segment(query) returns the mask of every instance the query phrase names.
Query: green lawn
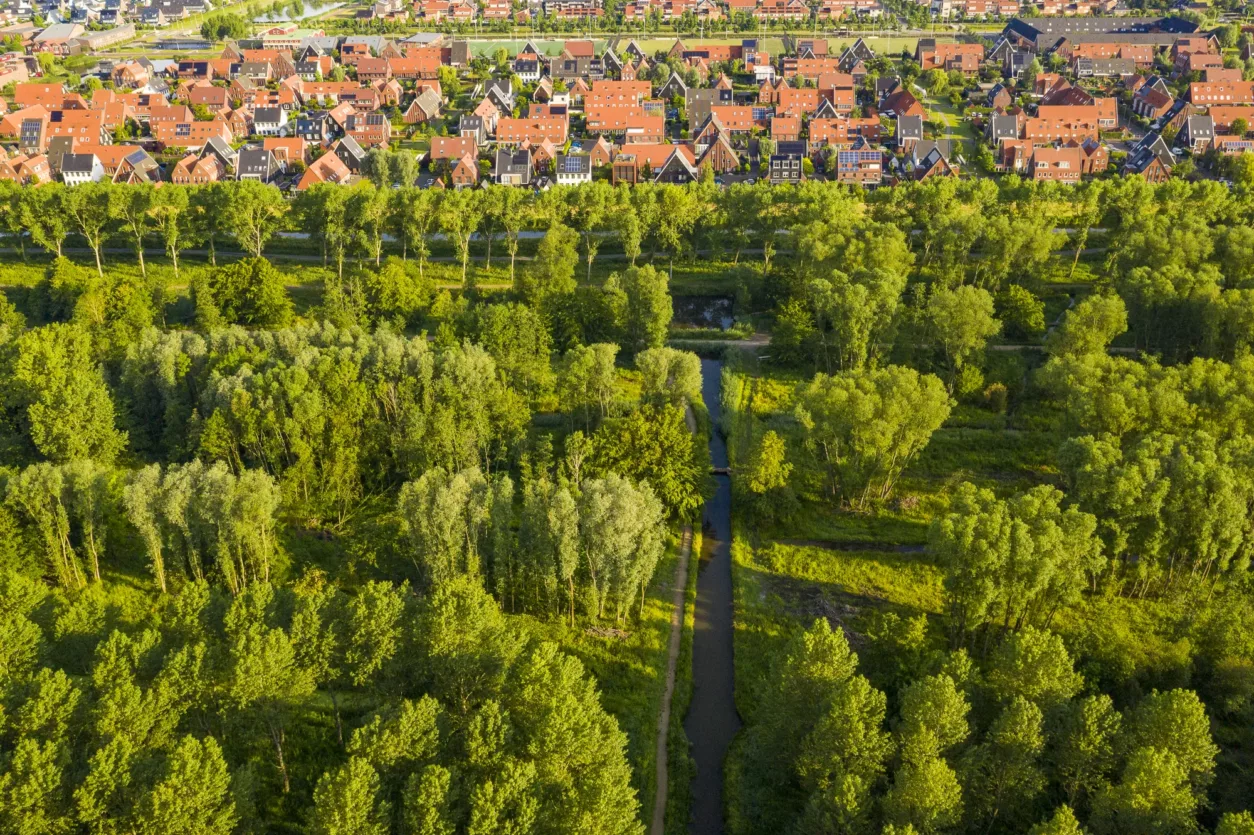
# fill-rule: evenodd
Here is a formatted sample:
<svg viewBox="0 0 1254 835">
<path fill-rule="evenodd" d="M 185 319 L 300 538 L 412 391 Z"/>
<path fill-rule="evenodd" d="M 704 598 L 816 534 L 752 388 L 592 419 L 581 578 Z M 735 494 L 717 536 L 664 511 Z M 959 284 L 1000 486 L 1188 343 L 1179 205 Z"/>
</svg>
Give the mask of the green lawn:
<svg viewBox="0 0 1254 835">
<path fill-rule="evenodd" d="M 974 157 L 975 145 L 982 139 L 971 122 L 963 119 L 958 107 L 949 102 L 948 98 L 928 96 L 924 104 L 930 115 L 935 114 L 940 116 L 947 128 L 944 138 L 961 143 L 963 156 L 968 162 L 967 171 L 974 171 L 972 164 Z"/>
</svg>

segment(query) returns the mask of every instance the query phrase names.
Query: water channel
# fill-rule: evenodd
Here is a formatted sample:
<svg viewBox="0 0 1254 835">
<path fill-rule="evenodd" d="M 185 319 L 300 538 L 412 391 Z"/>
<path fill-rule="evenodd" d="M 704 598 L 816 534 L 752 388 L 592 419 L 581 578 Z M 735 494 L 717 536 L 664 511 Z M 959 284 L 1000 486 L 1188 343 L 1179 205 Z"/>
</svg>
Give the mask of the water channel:
<svg viewBox="0 0 1254 835">
<path fill-rule="evenodd" d="M 721 835 L 724 831 L 723 804 L 723 765 L 728 747 L 742 725 L 734 703 L 733 600 L 730 551 L 731 535 L 731 484 L 729 475 L 715 475 L 717 490 L 704 507 L 702 524 L 703 536 L 695 607 L 692 655 L 693 693 L 684 725 L 696 766 L 690 832 L 694 835 Z M 719 433 L 721 410 L 720 396 L 722 362 L 702 359 L 702 395 L 713 425 L 709 446 L 712 467 L 725 469 L 729 464 L 725 441 Z"/>
</svg>

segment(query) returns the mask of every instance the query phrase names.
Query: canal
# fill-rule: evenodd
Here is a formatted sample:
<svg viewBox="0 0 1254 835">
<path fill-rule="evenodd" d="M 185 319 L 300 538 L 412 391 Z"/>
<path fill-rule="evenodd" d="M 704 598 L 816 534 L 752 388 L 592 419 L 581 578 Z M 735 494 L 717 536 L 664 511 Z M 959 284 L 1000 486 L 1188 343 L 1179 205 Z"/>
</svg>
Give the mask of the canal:
<svg viewBox="0 0 1254 835">
<path fill-rule="evenodd" d="M 702 520 L 703 540 L 699 566 L 692 649 L 693 693 L 684 723 L 696 768 L 690 831 L 694 835 L 721 835 L 724 831 L 722 788 L 724 759 L 729 746 L 741 726 L 734 699 L 733 598 L 730 551 L 731 537 L 731 482 L 728 474 L 717 474 L 717 490 L 705 506 Z M 728 468 L 727 448 L 719 427 L 721 412 L 720 394 L 722 362 L 702 359 L 702 394 L 712 422 L 709 450 L 713 469 Z"/>
</svg>

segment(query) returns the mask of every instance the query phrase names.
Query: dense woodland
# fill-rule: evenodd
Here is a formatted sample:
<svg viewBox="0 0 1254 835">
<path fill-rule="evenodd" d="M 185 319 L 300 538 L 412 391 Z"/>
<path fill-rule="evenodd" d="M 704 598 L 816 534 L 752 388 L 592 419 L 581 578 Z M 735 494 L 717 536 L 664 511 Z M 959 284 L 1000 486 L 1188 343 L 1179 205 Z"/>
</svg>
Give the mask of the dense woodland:
<svg viewBox="0 0 1254 835">
<path fill-rule="evenodd" d="M 927 531 L 901 572 L 935 571 L 937 604 L 909 613 L 881 606 L 853 624 L 796 616 L 772 626 L 774 643 L 738 647 L 738 701 L 747 724 L 729 767 L 728 813 L 735 832 L 862 833 L 1249 833 L 1254 741 L 1254 592 L 1249 579 L 1253 496 L 1254 168 L 1234 186 L 1111 180 L 1069 188 L 1016 181 L 934 181 L 866 194 L 830 184 L 556 189 L 536 196 L 508 188 L 461 192 L 390 188 L 392 159 L 374 159 L 375 183 L 312 189 L 289 205 L 276 190 L 248 182 L 196 187 L 49 186 L 0 192 L 6 283 L 0 328 L 0 832 L 640 833 L 648 784 L 623 727 L 614 678 L 596 679 L 575 654 L 575 635 L 638 631 L 680 524 L 695 520 L 710 489 L 698 356 L 671 346 L 672 290 L 693 269 L 716 264 L 701 289 L 735 297 L 739 318 L 771 334 L 764 361 L 722 339 L 700 349 L 728 352 L 724 417 L 733 455 L 738 548 L 768 552 L 764 540 L 823 523 Z M 1045 438 L 1030 480 L 982 479 L 929 458 L 946 430 L 983 414 L 1009 443 Z M 1171 620 L 1173 658 L 1138 657 L 1134 636 L 1152 616 Z M 284 256 L 324 262 L 314 304 L 300 296 Z M 1114 600 L 1129 619 L 1080 634 L 1077 611 Z M 750 380 L 779 395 L 758 414 L 737 398 Z M 924 467 L 941 469 L 931 494 L 915 489 Z"/>
</svg>

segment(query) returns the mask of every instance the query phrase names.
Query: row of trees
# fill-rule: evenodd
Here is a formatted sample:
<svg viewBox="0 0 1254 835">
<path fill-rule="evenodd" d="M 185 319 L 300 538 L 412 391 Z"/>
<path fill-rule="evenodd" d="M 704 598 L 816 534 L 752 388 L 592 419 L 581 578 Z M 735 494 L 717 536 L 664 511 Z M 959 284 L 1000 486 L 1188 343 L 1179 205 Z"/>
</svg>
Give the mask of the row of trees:
<svg viewBox="0 0 1254 835">
<path fill-rule="evenodd" d="M 221 461 L 208 467 L 199 460 L 163 471 L 157 464 L 137 471 L 120 471 L 85 458 L 63 464 L 37 463 L 3 478 L 5 507 L 15 525 L 0 533 L 0 553 L 17 564 L 21 554 L 65 590 L 82 590 L 89 581 L 101 582 L 103 565 L 115 569 L 137 538 L 143 543 L 157 588 L 166 593 L 175 571 L 188 581 L 203 580 L 208 574 L 220 579 L 235 594 L 251 583 L 269 582 L 275 555 L 275 516 L 280 500 L 277 486 L 267 474 L 247 469 L 237 477 Z"/>
<path fill-rule="evenodd" d="M 683 257 L 703 247 L 735 258 L 748 248 L 760 249 L 766 266 L 786 236 L 802 271 L 849 246 L 872 251 L 897 245 L 859 229 L 868 223 L 892 226 L 906 235 L 921 274 L 953 284 L 969 281 L 992 290 L 1012 275 L 1019 281 L 1040 275 L 1069 237 L 1056 231 L 1070 228 L 1078 256 L 1095 227 L 1110 231 L 1109 259 L 1123 274 L 1138 266 L 1215 264 L 1232 286 L 1254 271 L 1243 226 L 1250 220 L 1254 169 L 1231 189 L 1214 182 L 1149 184 L 1138 178 L 1095 181 L 1075 190 L 1009 178 L 999 181 L 937 179 L 864 194 L 833 183 L 808 182 L 792 189 L 737 185 L 723 190 L 710 182 L 613 188 L 605 183 L 556 188 L 538 195 L 506 188 L 443 192 L 410 187 L 388 188 L 392 173 L 354 188 L 316 186 L 289 204 L 276 189 L 249 181 L 176 188 L 95 184 L 85 188 L 21 188 L 9 183 L 0 197 L 0 229 L 59 254 L 67 236 L 74 233 L 96 252 L 110 239 L 138 249 L 140 241 L 163 244 L 171 258 L 194 243 L 211 248 L 228 239 L 254 256 L 283 228 L 308 232 L 337 263 L 352 253 L 378 261 L 385 245 L 424 259 L 433 233 L 442 233 L 454 246 L 465 275 L 472 242 L 478 233 L 487 264 L 495 241 L 502 239 L 512 266 L 521 232 L 562 224 L 578 231 L 583 258 L 589 267 L 604 241 L 613 239 L 632 262 L 645 250 Z"/>
<path fill-rule="evenodd" d="M 645 593 L 664 548 L 665 509 L 647 483 L 634 484 L 612 472 L 601 478 L 587 478 L 575 485 L 564 474 L 559 485 L 544 470 L 525 484 L 519 531 L 514 535 L 513 483 L 505 474 L 487 480 L 476 468 L 451 475 L 435 469 L 401 488 L 399 506 L 402 523 L 412 542 L 414 559 L 433 586 L 457 577 L 483 577 L 506 609 L 524 609 L 543 614 L 568 613 L 573 626 L 577 591 L 591 617 L 604 617 L 611 602 L 617 619 L 621 621 L 638 593 L 642 607 Z M 564 469 L 576 469 L 582 436 L 574 435 Z"/>
<path fill-rule="evenodd" d="M 8 187 L 0 196 L 0 226 L 20 247 L 31 241 L 58 254 L 71 234 L 93 251 L 98 269 L 108 245 L 126 246 L 145 273 L 144 247 L 161 246 L 177 269 L 179 253 L 192 246 L 206 246 L 211 257 L 228 242 L 256 258 L 279 231 L 295 228 L 311 236 L 343 284 L 345 263 L 354 256 L 381 265 L 385 251 L 416 258 L 420 279 L 434 246 L 447 241 L 468 284 L 472 250 L 490 267 L 495 247 L 508 258 L 511 279 L 525 298 L 533 302 L 548 289 L 574 286 L 570 262 L 582 263 L 585 281 L 601 249 L 614 244 L 633 266 L 643 253 L 684 258 L 701 251 L 737 260 L 748 250 L 760 251 L 762 274 L 769 276 L 759 302 L 776 306 L 784 326 L 780 348 L 813 342 L 828 369 L 878 357 L 893 334 L 894 314 L 907 278 L 916 274 L 946 288 L 971 283 L 1001 299 L 1008 281 L 1028 285 L 1066 269 L 1058 251 L 1070 244 L 1072 273 L 1096 228 L 1102 230 L 1107 269 L 1129 309 L 1133 335 L 1140 347 L 1181 357 L 1199 353 L 1233 355 L 1248 343 L 1249 297 L 1243 286 L 1254 274 L 1254 248 L 1249 239 L 1251 173 L 1230 190 L 1214 183 L 1147 184 L 1136 178 L 1088 184 L 1068 191 L 1015 180 L 932 181 L 864 195 L 830 183 L 808 183 L 796 188 L 717 187 L 710 183 L 616 188 L 600 183 L 533 194 L 507 188 L 442 192 L 366 182 L 352 189 L 323 184 L 287 203 L 276 190 L 250 182 L 167 188 L 95 184 L 81 189 Z M 515 269 L 525 232 L 545 233 L 530 269 Z M 796 255 L 778 271 L 769 269 L 782 246 Z"/>
</svg>

